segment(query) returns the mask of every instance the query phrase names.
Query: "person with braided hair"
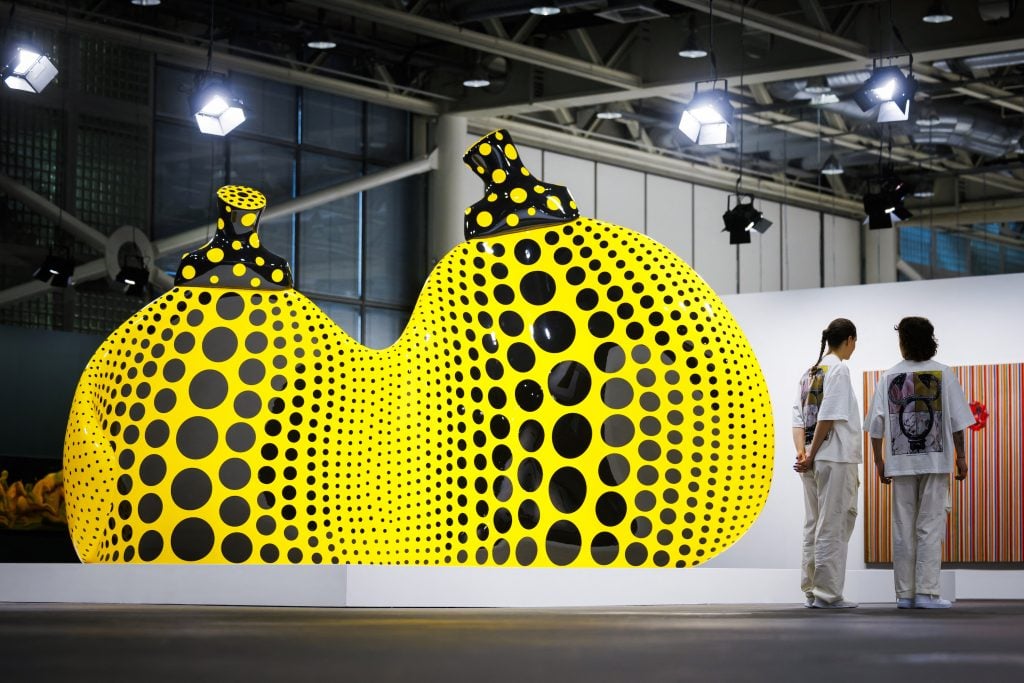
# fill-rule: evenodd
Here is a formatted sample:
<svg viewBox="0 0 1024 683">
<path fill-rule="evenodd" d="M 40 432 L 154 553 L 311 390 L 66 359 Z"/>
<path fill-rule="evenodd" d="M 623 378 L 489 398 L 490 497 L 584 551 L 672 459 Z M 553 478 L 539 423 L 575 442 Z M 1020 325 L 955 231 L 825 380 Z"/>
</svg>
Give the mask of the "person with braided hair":
<svg viewBox="0 0 1024 683">
<path fill-rule="evenodd" d="M 804 490 L 805 518 L 803 533 L 801 587 L 805 595 L 805 606 L 816 608 L 852 608 L 858 605 L 843 598 L 848 544 L 857 517 L 858 471 L 862 459 L 860 410 L 845 361 L 854 353 L 857 339 L 856 326 L 847 319 L 839 318 L 832 321 L 822 333 L 818 360 L 801 378 L 799 391 L 792 413 L 793 439 L 797 456 L 794 470 L 800 474 Z"/>
<path fill-rule="evenodd" d="M 933 360 L 937 347 L 933 325 L 924 317 L 905 317 L 895 328 L 899 335 L 899 349 L 904 360 L 885 372 L 875 389 L 864 427 L 870 436 L 875 465 L 881 483 L 892 487 L 892 529 L 894 581 L 898 608 L 942 609 L 951 607 L 951 602 L 940 597 L 941 544 L 945 534 L 949 503 L 949 476 L 954 470 L 957 481 L 965 479 L 968 472 L 963 431 L 976 422 L 963 390 L 951 368 Z"/>
</svg>

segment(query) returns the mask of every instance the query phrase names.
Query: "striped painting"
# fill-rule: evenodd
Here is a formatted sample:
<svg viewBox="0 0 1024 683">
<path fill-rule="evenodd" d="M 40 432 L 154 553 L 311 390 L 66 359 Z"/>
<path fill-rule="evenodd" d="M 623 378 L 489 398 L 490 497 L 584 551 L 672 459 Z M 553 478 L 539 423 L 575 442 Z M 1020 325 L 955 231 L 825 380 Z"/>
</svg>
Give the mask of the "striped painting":
<svg viewBox="0 0 1024 683">
<path fill-rule="evenodd" d="M 997 365 L 961 366 L 953 368 L 978 419 L 975 427 L 966 431 L 966 443 L 969 472 L 967 480 L 958 483 L 951 477 L 951 513 L 943 548 L 943 563 L 959 565 L 983 565 L 1024 563 L 1024 415 L 1024 363 Z M 870 565 L 892 563 L 890 488 L 879 482 L 868 440 L 865 436 L 864 478 L 865 562 Z M 864 372 L 863 391 L 865 413 L 883 371 Z"/>
</svg>

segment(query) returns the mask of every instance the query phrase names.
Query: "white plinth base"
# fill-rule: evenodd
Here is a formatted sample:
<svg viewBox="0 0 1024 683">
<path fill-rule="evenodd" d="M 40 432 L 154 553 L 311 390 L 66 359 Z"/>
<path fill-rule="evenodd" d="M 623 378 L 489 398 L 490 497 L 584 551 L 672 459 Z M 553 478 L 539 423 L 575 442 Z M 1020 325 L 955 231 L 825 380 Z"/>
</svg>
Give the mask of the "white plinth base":
<svg viewBox="0 0 1024 683">
<path fill-rule="evenodd" d="M 562 607 L 626 605 L 802 603 L 797 569 L 545 569 L 381 566 L 296 566 L 8 564 L 0 566 L 0 602 L 28 602 L 363 607 Z M 845 597 L 860 603 L 894 603 L 892 570 L 848 570 Z M 941 572 L 942 597 L 955 600 L 955 574 L 951 571 Z"/>
</svg>

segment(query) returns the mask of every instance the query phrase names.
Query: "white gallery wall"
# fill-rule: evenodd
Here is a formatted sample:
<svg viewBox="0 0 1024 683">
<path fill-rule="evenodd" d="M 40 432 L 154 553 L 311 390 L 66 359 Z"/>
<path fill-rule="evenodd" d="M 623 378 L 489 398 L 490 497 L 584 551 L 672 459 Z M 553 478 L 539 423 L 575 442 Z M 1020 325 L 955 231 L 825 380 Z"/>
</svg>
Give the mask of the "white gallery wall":
<svg viewBox="0 0 1024 683">
<path fill-rule="evenodd" d="M 750 244 L 730 245 L 727 233 L 723 232 L 722 214 L 735 202 L 726 191 L 666 177 L 518 144 L 523 163 L 539 179 L 570 188 L 582 215 L 628 227 L 656 239 L 682 257 L 720 294 L 760 292 L 862 283 L 862 244 L 873 247 L 883 261 L 865 268 L 865 282 L 891 281 L 896 279 L 895 242 L 891 230 L 889 236 L 872 234 L 855 221 L 829 213 L 826 205 L 821 212 L 754 198 L 754 205 L 774 224 L 765 234 L 752 233 Z M 469 205 L 482 197 L 483 183 L 461 165 L 455 169 L 442 169 L 446 189 Z M 458 205 L 442 223 L 444 234 L 434 242 L 439 246 L 431 256 L 435 261 L 449 248 L 462 241 L 462 205 Z M 479 139 L 466 133 L 463 140 L 467 149 Z"/>
<path fill-rule="evenodd" d="M 894 326 L 903 316 L 920 315 L 933 321 L 939 345 L 937 360 L 950 365 L 1011 363 L 1024 361 L 1024 307 L 1021 303 L 1024 274 L 1006 275 L 733 295 L 723 298 L 750 341 L 766 377 L 775 415 L 776 454 L 773 484 L 764 511 L 747 534 L 731 548 L 710 561 L 704 566 L 724 568 L 799 568 L 803 516 L 802 491 L 798 476 L 790 469 L 795 458 L 790 429 L 791 410 L 800 374 L 817 359 L 821 332 L 834 317 L 852 319 L 858 330 L 858 346 L 849 364 L 855 392 L 862 403 L 862 372 L 888 368 L 900 360 Z M 863 514 L 859 516 L 850 545 L 848 569 L 864 569 Z M 1024 588 L 1024 571 L 998 572 L 997 580 Z M 965 598 L 970 590 L 969 572 L 958 572 L 957 595 Z"/>
</svg>

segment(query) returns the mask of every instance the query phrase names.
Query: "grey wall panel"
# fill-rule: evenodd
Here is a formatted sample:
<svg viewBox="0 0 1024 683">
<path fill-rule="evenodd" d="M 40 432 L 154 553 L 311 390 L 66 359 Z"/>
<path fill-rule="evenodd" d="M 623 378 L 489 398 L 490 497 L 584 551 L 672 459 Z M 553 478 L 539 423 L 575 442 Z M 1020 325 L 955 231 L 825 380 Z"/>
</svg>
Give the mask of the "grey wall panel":
<svg viewBox="0 0 1024 683">
<path fill-rule="evenodd" d="M 699 186 L 694 186 L 694 253 L 692 265 L 708 284 L 719 294 L 737 293 L 737 246 L 729 244 L 728 234 L 723 231 L 722 215 L 726 209 L 728 193 L 716 189 Z"/>
<path fill-rule="evenodd" d="M 645 174 L 641 172 L 617 167 L 605 164 L 598 164 L 596 170 L 596 217 L 601 220 L 628 227 L 643 232 L 645 221 Z"/>
<path fill-rule="evenodd" d="M 528 170 L 538 179 L 545 179 L 545 172 L 543 160 L 543 151 L 537 148 L 517 145 L 520 158 Z"/>
<path fill-rule="evenodd" d="M 897 244 L 897 231 L 893 229 L 871 230 L 863 226 L 864 239 L 865 283 L 873 283 L 894 282 L 897 278 L 896 274 Z"/>
<path fill-rule="evenodd" d="M 786 206 L 783 212 L 783 229 L 782 233 L 783 247 L 782 259 L 783 277 L 783 289 L 817 288 L 821 286 L 820 229 L 820 216 L 818 212 L 796 207 Z"/>
<path fill-rule="evenodd" d="M 745 293 L 764 291 L 778 291 L 781 287 L 781 261 L 780 257 L 782 241 L 781 218 L 781 209 L 779 203 L 755 200 L 754 204 L 773 225 L 764 234 L 752 233 L 750 244 L 740 245 L 739 252 L 740 256 L 739 291 Z"/>
<path fill-rule="evenodd" d="M 648 175 L 646 186 L 646 231 L 649 236 L 666 246 L 692 266 L 693 254 L 693 185 L 686 182 L 654 175 Z"/>
<path fill-rule="evenodd" d="M 561 185 L 568 187 L 576 202 L 581 215 L 593 217 L 596 209 L 595 192 L 595 162 L 552 152 L 545 151 L 543 161 L 545 178 L 546 182 Z"/>
<path fill-rule="evenodd" d="M 860 284 L 861 271 L 860 266 L 861 256 L 860 233 L 860 224 L 855 220 L 830 214 L 824 214 L 824 225 L 825 286 L 836 286 Z"/>
</svg>

